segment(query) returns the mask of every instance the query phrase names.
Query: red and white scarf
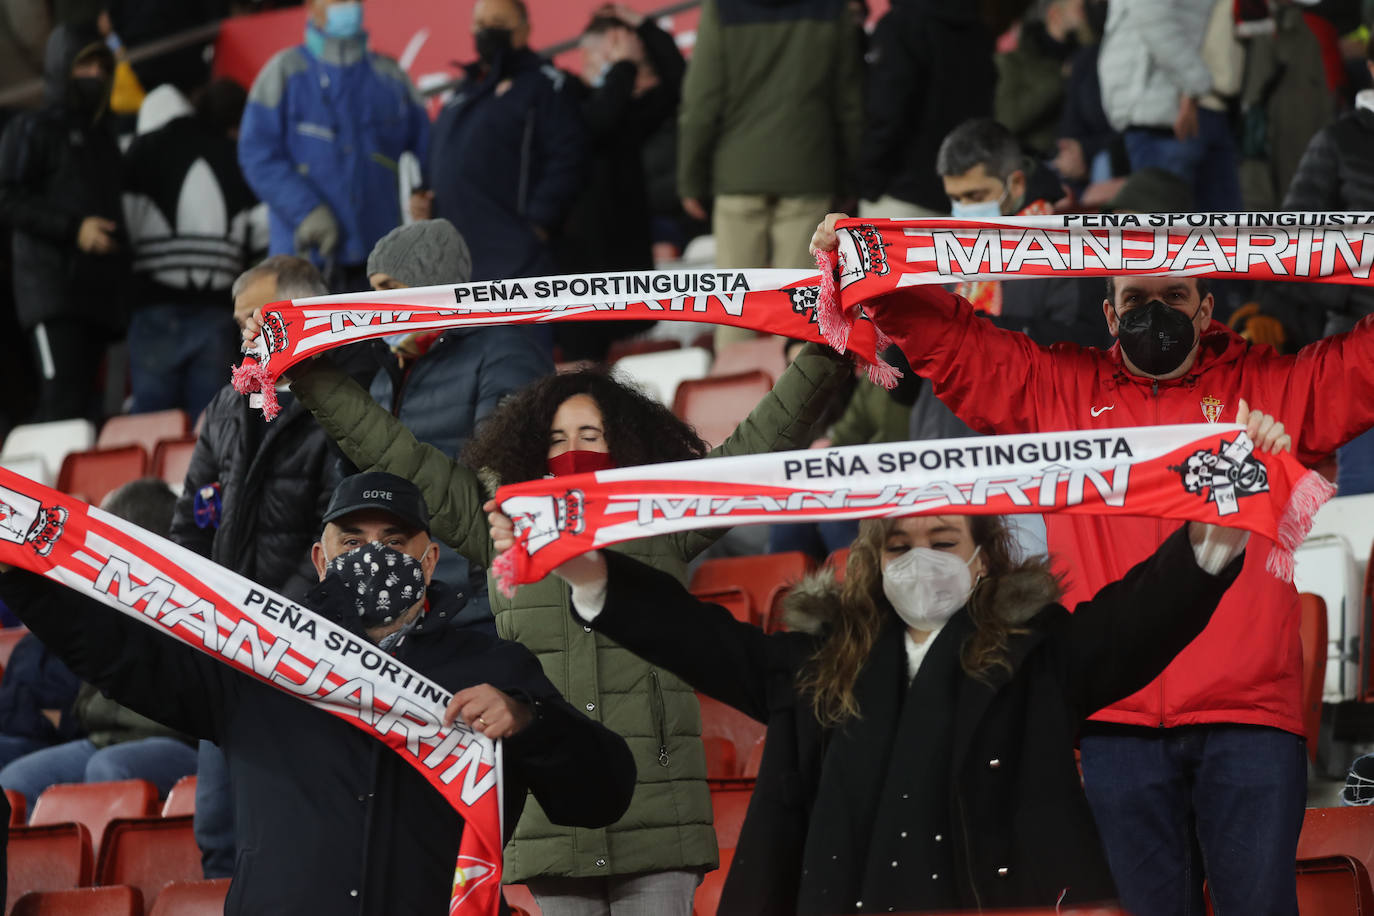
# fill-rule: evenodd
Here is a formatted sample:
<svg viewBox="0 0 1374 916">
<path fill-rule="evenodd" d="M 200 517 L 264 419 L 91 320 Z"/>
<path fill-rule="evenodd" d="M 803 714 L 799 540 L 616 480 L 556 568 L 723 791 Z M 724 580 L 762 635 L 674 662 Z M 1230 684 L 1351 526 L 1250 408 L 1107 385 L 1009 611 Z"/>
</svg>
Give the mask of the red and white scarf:
<svg viewBox="0 0 1374 916">
<path fill-rule="evenodd" d="M 450 729 L 440 723 L 450 692 L 336 624 L 190 551 L 101 510 L 0 468 L 0 562 L 46 576 L 207 654 L 222 664 L 304 701 L 370 734 L 415 767 L 465 819 L 449 913 L 489 916 L 499 910 L 502 857 L 502 770 L 500 745 L 456 722 Z M 378 676 L 380 658 L 386 658 L 387 677 Z"/>
<path fill-rule="evenodd" d="M 1197 213 L 1189 214 L 1079 214 L 981 219 L 927 218 L 907 220 L 847 219 L 837 222 L 838 250 L 818 254 L 823 290 L 816 316 L 823 335 L 833 346 L 842 343 L 860 316 L 862 302 L 910 285 L 1031 279 L 1070 275 L 1077 277 L 1142 276 L 1243 277 L 1250 279 L 1370 285 L 1374 256 L 1374 213 Z"/>
<path fill-rule="evenodd" d="M 239 392 L 261 394 L 264 414 L 270 420 L 276 413 L 275 384 L 282 374 L 304 359 L 349 343 L 399 334 L 455 328 L 568 321 L 663 319 L 733 325 L 804 340 L 823 341 L 814 316 L 820 292 L 819 279 L 814 272 L 789 270 L 719 270 L 703 271 L 637 272 L 519 279 L 319 297 L 271 304 L 263 313 L 263 333 L 257 349 L 233 373 L 233 383 Z M 890 342 L 863 325 L 856 329 L 848 348 L 858 364 L 868 367 L 871 379 L 890 386 L 900 375 L 878 357 Z"/>
<path fill-rule="evenodd" d="M 936 440 L 693 460 L 541 479 L 500 487 L 494 498 L 516 525 L 517 543 L 492 565 L 503 590 L 539 580 L 564 561 L 593 549 L 653 535 L 745 524 L 907 516 L 912 515 L 1054 513 L 1148 516 L 1205 522 L 1249 530 L 1275 542 L 1267 567 L 1284 580 L 1292 579 L 1293 551 L 1304 539 L 1317 509 L 1335 492 L 1317 473 L 1305 470 L 1290 454 L 1256 454 L 1242 426 L 1197 424 Z"/>
</svg>

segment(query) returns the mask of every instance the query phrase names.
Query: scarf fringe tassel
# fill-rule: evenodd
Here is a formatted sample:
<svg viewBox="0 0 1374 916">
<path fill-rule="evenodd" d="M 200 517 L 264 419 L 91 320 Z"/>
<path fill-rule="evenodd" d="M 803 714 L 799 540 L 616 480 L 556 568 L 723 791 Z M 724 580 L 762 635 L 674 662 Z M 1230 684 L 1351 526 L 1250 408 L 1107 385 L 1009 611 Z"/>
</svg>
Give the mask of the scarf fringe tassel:
<svg viewBox="0 0 1374 916">
<path fill-rule="evenodd" d="M 1336 487 L 1316 471 L 1307 471 L 1295 484 L 1277 526 L 1278 534 L 1276 543 L 1269 553 L 1266 564 L 1268 571 L 1286 583 L 1294 580 L 1295 552 L 1310 531 L 1317 510 L 1336 493 Z"/>
<path fill-rule="evenodd" d="M 271 377 L 266 368 L 254 360 L 246 359 L 241 366 L 232 367 L 231 383 L 239 394 L 259 394 L 261 398 L 261 407 L 265 420 L 271 421 L 280 413 L 280 406 L 276 396 L 275 380 Z"/>
<path fill-rule="evenodd" d="M 839 253 L 831 251 L 816 251 L 814 254 L 819 272 L 819 292 L 816 309 L 816 319 L 818 328 L 828 344 L 839 353 L 845 353 L 851 329 L 861 310 L 857 304 L 848 311 L 842 308 L 836 278 L 837 272 L 841 266 Z M 903 373 L 880 356 L 893 342 L 875 324 L 875 358 L 871 363 L 857 354 L 850 353 L 866 371 L 869 381 L 888 390 L 895 388 Z"/>
</svg>

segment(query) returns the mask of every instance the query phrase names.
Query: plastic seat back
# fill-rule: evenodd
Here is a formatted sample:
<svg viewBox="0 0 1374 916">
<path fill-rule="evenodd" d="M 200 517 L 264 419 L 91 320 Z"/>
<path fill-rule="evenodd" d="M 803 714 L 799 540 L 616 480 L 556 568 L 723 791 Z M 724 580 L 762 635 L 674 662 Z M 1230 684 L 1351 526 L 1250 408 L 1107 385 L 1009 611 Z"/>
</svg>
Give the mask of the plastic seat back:
<svg viewBox="0 0 1374 916">
<path fill-rule="evenodd" d="M 749 594 L 755 622 L 770 630 L 778 628 L 781 621 L 782 600 L 790 587 L 816 567 L 810 555 L 797 551 L 752 556 L 713 558 L 702 563 L 692 576 L 690 587 L 694 594 L 737 588 Z"/>
<path fill-rule="evenodd" d="M 63 460 L 56 487 L 62 492 L 80 496 L 97 506 L 110 491 L 145 474 L 148 464 L 148 455 L 140 444 L 116 448 L 72 453 Z"/>
<path fill-rule="evenodd" d="M 693 916 L 716 916 L 723 887 L 736 850 L 724 847 L 719 849 L 720 864 L 717 869 L 706 874 L 695 892 L 693 904 Z"/>
<path fill-rule="evenodd" d="M 27 628 L 22 626 L 16 627 L 6 627 L 0 628 L 0 670 L 9 665 L 10 659 L 16 647 L 28 633 Z"/>
<path fill-rule="evenodd" d="M 96 441 L 96 447 L 102 449 L 139 444 L 151 455 L 160 440 L 185 438 L 191 427 L 189 416 L 179 408 L 155 412 L 112 416 L 103 426 Z"/>
<path fill-rule="evenodd" d="M 697 693 L 701 714 L 703 740 L 709 738 L 724 738 L 734 747 L 736 763 L 745 758 L 751 749 L 765 734 L 766 726 L 741 712 L 711 697 Z"/>
<path fill-rule="evenodd" d="M 504 897 L 514 916 L 521 914 L 525 916 L 542 916 L 542 910 L 538 905 L 532 893 L 523 885 L 505 885 L 502 889 Z"/>
<path fill-rule="evenodd" d="M 711 794 L 713 818 L 719 848 L 732 848 L 737 847 L 740 831 L 746 817 L 747 809 L 753 790 L 753 786 L 733 786 L 729 787 L 712 787 Z"/>
<path fill-rule="evenodd" d="M 10 827 L 18 827 L 25 826 L 27 822 L 27 806 L 26 797 L 16 790 L 5 789 L 4 793 L 10 808 L 10 815 L 8 823 Z"/>
<path fill-rule="evenodd" d="M 175 881 L 165 886 L 159 894 L 150 911 L 150 916 L 222 916 L 225 902 L 230 886 L 230 879 Z"/>
<path fill-rule="evenodd" d="M 726 737 L 717 735 L 701 738 L 706 760 L 706 776 L 708 780 L 728 780 L 737 778 L 738 772 L 737 753 L 734 743 Z"/>
<path fill-rule="evenodd" d="M 683 346 L 679 340 L 663 338 L 645 338 L 641 337 L 613 341 L 608 348 L 606 359 L 606 364 L 613 364 L 626 357 L 679 349 Z"/>
<path fill-rule="evenodd" d="M 6 850 L 7 866 L 7 912 L 21 896 L 31 891 L 58 890 L 90 885 L 93 874 L 93 860 L 90 832 L 78 822 L 48 825 L 10 828 Z"/>
<path fill-rule="evenodd" d="M 748 594 L 742 588 L 732 588 L 692 590 L 692 594 L 700 600 L 725 607 L 736 620 L 762 627 L 763 621 L 755 610 Z"/>
<path fill-rule="evenodd" d="M 149 473 L 164 481 L 178 493 L 182 490 L 197 440 L 193 435 L 180 438 L 163 440 L 158 442 L 153 452 Z"/>
<path fill-rule="evenodd" d="M 55 468 L 68 453 L 92 449 L 95 443 L 96 434 L 94 425 L 85 419 L 70 419 L 16 426 L 9 433 L 0 449 L 0 459 L 18 455 L 48 455 Z"/>
<path fill-rule="evenodd" d="M 728 438 L 759 402 L 772 388 L 772 379 L 766 372 L 752 371 L 736 374 L 687 380 L 678 385 L 672 404 L 674 413 L 685 422 L 694 427 L 701 438 L 711 447 L 718 446 Z"/>
<path fill-rule="evenodd" d="M 1302 696 L 1305 730 L 1310 761 L 1315 764 L 1320 732 L 1323 695 L 1328 657 L 1328 620 L 1326 603 L 1321 597 L 1310 593 L 1301 593 L 1300 597 L 1300 633 L 1302 648 Z"/>
<path fill-rule="evenodd" d="M 622 381 L 635 385 L 652 397 L 666 405 L 672 405 L 680 383 L 685 380 L 706 377 L 712 357 L 707 349 L 695 347 L 685 347 L 672 350 L 623 357 L 616 362 L 614 374 Z"/>
<path fill-rule="evenodd" d="M 111 821 L 97 861 L 96 878 L 99 884 L 127 884 L 142 891 L 146 911 L 155 904 L 162 889 L 171 882 L 200 880 L 203 876 L 201 853 L 195 841 L 192 815 L 175 817 L 122 818 Z"/>
<path fill-rule="evenodd" d="M 832 570 L 836 582 L 841 584 L 845 581 L 850 548 L 837 548 L 825 559 L 824 566 Z"/>
<path fill-rule="evenodd" d="M 1306 810 L 1298 846 L 1297 859 L 1304 860 L 1346 855 L 1359 859 L 1368 871 L 1374 866 L 1374 806 L 1351 806 L 1353 807 L 1311 808 Z"/>
<path fill-rule="evenodd" d="M 1304 916 L 1366 916 L 1374 910 L 1374 892 L 1371 888 L 1369 875 L 1362 862 L 1350 856 L 1334 856 L 1297 861 L 1297 884 L 1298 912 Z"/>
<path fill-rule="evenodd" d="M 775 380 L 785 371 L 784 339 L 771 335 L 729 343 L 717 353 L 710 371 L 711 376 L 728 375 L 762 370 Z"/>
<path fill-rule="evenodd" d="M 89 830 L 95 855 L 100 854 L 106 827 L 115 818 L 146 817 L 157 813 L 158 797 L 156 787 L 146 780 L 123 780 L 112 782 L 61 784 L 54 785 L 43 791 L 36 801 L 30 819 L 32 825 L 75 822 L 83 825 Z"/>
<path fill-rule="evenodd" d="M 166 817 L 193 815 L 195 811 L 195 802 L 197 779 L 195 774 L 182 777 L 177 781 L 169 792 L 161 810 L 161 816 Z"/>
<path fill-rule="evenodd" d="M 741 773 L 742 778 L 749 779 L 756 779 L 759 774 L 765 746 L 765 737 L 759 737 L 752 747 L 750 748 Z"/>
<path fill-rule="evenodd" d="M 140 891 L 127 886 L 117 885 L 50 891 L 32 891 L 19 898 L 11 912 L 11 916 L 142 916 L 144 911 Z"/>
</svg>

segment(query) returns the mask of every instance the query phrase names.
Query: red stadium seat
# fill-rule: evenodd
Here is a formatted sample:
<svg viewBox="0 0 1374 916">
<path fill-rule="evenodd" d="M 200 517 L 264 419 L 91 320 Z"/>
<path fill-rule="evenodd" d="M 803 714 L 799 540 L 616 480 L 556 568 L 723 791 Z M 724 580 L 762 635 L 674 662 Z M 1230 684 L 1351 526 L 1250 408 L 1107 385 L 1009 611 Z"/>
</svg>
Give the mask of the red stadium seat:
<svg viewBox="0 0 1374 916">
<path fill-rule="evenodd" d="M 610 344 L 605 361 L 608 364 L 613 364 L 619 359 L 627 356 L 666 351 L 681 348 L 681 343 L 673 339 L 658 339 L 633 338 L 614 341 Z"/>
<path fill-rule="evenodd" d="M 148 456 L 142 445 L 130 445 L 116 448 L 72 453 L 64 459 L 57 480 L 57 489 L 68 494 L 80 495 L 96 506 L 110 492 L 123 484 L 144 476 L 148 466 Z"/>
<path fill-rule="evenodd" d="M 231 880 L 225 879 L 175 881 L 165 886 L 159 894 L 150 912 L 150 916 L 222 916 Z"/>
<path fill-rule="evenodd" d="M 32 891 L 25 894 L 16 901 L 10 916 L 142 916 L 144 911 L 140 891 L 127 886 L 107 886 L 45 891 Z"/>
<path fill-rule="evenodd" d="M 845 580 L 850 548 L 837 548 L 825 559 L 824 566 L 832 570 L 836 581 L 842 584 Z"/>
<path fill-rule="evenodd" d="M 728 740 L 734 747 L 736 761 L 746 758 L 750 750 L 765 734 L 764 724 L 721 702 L 705 695 L 697 693 L 701 711 L 703 739 L 718 737 Z"/>
<path fill-rule="evenodd" d="M 1350 856 L 1361 861 L 1367 870 L 1374 868 L 1374 806 L 1352 806 L 1354 807 L 1307 808 L 1298 846 L 1297 859 L 1302 860 L 1317 859 L 1335 856 Z"/>
<path fill-rule="evenodd" d="M 1303 916 L 1365 916 L 1374 911 L 1374 891 L 1371 887 L 1369 874 L 1361 862 L 1350 856 L 1334 856 L 1316 859 L 1298 860 L 1297 867 L 1298 912 Z"/>
<path fill-rule="evenodd" d="M 785 371 L 784 341 L 778 337 L 767 335 L 761 337 L 733 342 L 723 347 L 716 355 L 710 371 L 710 376 L 721 376 L 753 371 L 763 371 L 775 380 Z"/>
<path fill-rule="evenodd" d="M 756 613 L 749 596 L 744 590 L 734 587 L 721 589 L 692 590 L 692 594 L 701 600 L 723 606 L 739 621 L 759 626 L 763 626 L 763 621 Z"/>
<path fill-rule="evenodd" d="M 19 626 L 0 628 L 0 669 L 8 665 L 15 647 L 28 633 L 27 627 Z"/>
<path fill-rule="evenodd" d="M 194 815 L 197 778 L 194 774 L 183 777 L 177 781 L 169 792 L 161 810 L 161 816 L 166 817 L 189 815 Z"/>
<path fill-rule="evenodd" d="M 1321 723 L 1323 693 L 1328 655 L 1327 627 L 1328 623 L 1326 603 L 1320 596 L 1304 592 L 1300 597 L 1301 612 L 1300 629 L 1303 668 L 1302 681 L 1302 692 L 1305 728 L 1309 759 L 1315 764 Z"/>
<path fill-rule="evenodd" d="M 734 743 L 726 737 L 720 736 L 702 737 L 706 760 L 706 775 L 708 780 L 727 780 L 736 778 L 738 774 L 737 752 Z"/>
<path fill-rule="evenodd" d="M 739 557 L 712 558 L 702 563 L 692 577 L 690 587 L 694 595 L 738 587 L 749 594 L 756 624 L 761 622 L 766 630 L 778 629 L 781 622 L 782 599 L 790 587 L 814 569 L 814 561 L 805 552 L 788 552 Z"/>
<path fill-rule="evenodd" d="M 149 473 L 178 489 L 184 484 L 186 475 L 197 440 L 193 435 L 180 438 L 163 440 L 158 442 L 153 452 Z"/>
<path fill-rule="evenodd" d="M 6 850 L 7 864 L 7 912 L 20 897 L 31 891 L 58 890 L 90 885 L 93 874 L 93 861 L 90 834 L 86 827 L 76 822 L 50 825 L 10 828 Z"/>
<path fill-rule="evenodd" d="M 93 843 L 93 853 L 99 856 L 106 827 L 113 819 L 156 815 L 158 799 L 156 787 L 146 780 L 123 780 L 113 782 L 62 784 L 54 785 L 43 791 L 36 801 L 30 819 L 30 825 L 40 825 L 73 822 L 82 824 L 89 830 Z"/>
<path fill-rule="evenodd" d="M 161 440 L 178 439 L 187 436 L 191 428 L 190 420 L 187 414 L 178 408 L 156 412 L 113 416 L 103 426 L 96 441 L 96 449 L 107 449 L 132 445 L 141 445 L 150 455 Z"/>
<path fill-rule="evenodd" d="M 111 821 L 97 862 L 96 879 L 98 884 L 126 884 L 137 888 L 143 893 L 145 912 L 154 905 L 162 889 L 172 882 L 201 880 L 203 873 L 200 850 L 196 844 L 193 831 L 193 818 L 188 815 L 176 817 L 122 818 Z"/>
<path fill-rule="evenodd" d="M 673 400 L 673 412 L 685 422 L 694 427 L 703 440 L 713 447 L 722 444 L 758 403 L 772 388 L 772 378 L 761 370 L 730 375 L 684 380 L 678 385 Z"/>
<path fill-rule="evenodd" d="M 721 894 L 735 852 L 734 848 L 720 848 L 719 853 L 720 863 L 717 869 L 706 874 L 696 891 L 693 904 L 693 916 L 715 916 L 718 908 Z"/>
<path fill-rule="evenodd" d="M 745 819 L 747 809 L 753 790 L 752 786 L 734 786 L 730 787 L 713 787 L 711 791 L 713 817 L 719 848 L 732 848 L 737 847 L 740 830 Z"/>
<path fill-rule="evenodd" d="M 765 737 L 760 736 L 751 749 L 750 749 L 741 773 L 742 777 L 748 779 L 757 779 L 765 746 Z"/>
<path fill-rule="evenodd" d="M 1359 681 L 1360 699 L 1364 702 L 1374 701 L 1374 645 L 1370 644 L 1374 636 L 1374 545 L 1372 545 L 1364 582 L 1362 603 L 1363 607 L 1360 619 L 1360 677 Z"/>
<path fill-rule="evenodd" d="M 502 888 L 504 897 L 514 916 L 542 916 L 542 911 L 535 900 L 531 892 L 523 885 L 506 885 Z"/>
<path fill-rule="evenodd" d="M 25 795 L 15 790 L 6 789 L 4 792 L 6 799 L 10 806 L 10 817 L 8 822 L 10 827 L 21 827 L 27 823 L 27 805 Z"/>
</svg>

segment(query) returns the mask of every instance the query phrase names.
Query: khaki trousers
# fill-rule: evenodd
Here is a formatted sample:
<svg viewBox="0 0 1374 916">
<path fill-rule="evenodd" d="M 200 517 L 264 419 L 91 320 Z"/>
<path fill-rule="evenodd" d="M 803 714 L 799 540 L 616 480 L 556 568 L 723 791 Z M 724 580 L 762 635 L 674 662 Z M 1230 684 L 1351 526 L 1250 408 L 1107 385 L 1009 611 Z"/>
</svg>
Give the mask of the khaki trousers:
<svg viewBox="0 0 1374 916">
<path fill-rule="evenodd" d="M 784 268 L 807 269 L 815 266 L 809 251 L 809 243 L 817 225 L 827 212 L 831 197 L 826 195 L 778 196 L 756 194 L 717 195 L 714 201 L 713 225 L 717 254 L 716 263 L 719 268 Z M 751 330 L 718 325 L 715 332 L 715 344 L 717 352 L 730 342 L 754 338 L 758 334 Z"/>
</svg>

